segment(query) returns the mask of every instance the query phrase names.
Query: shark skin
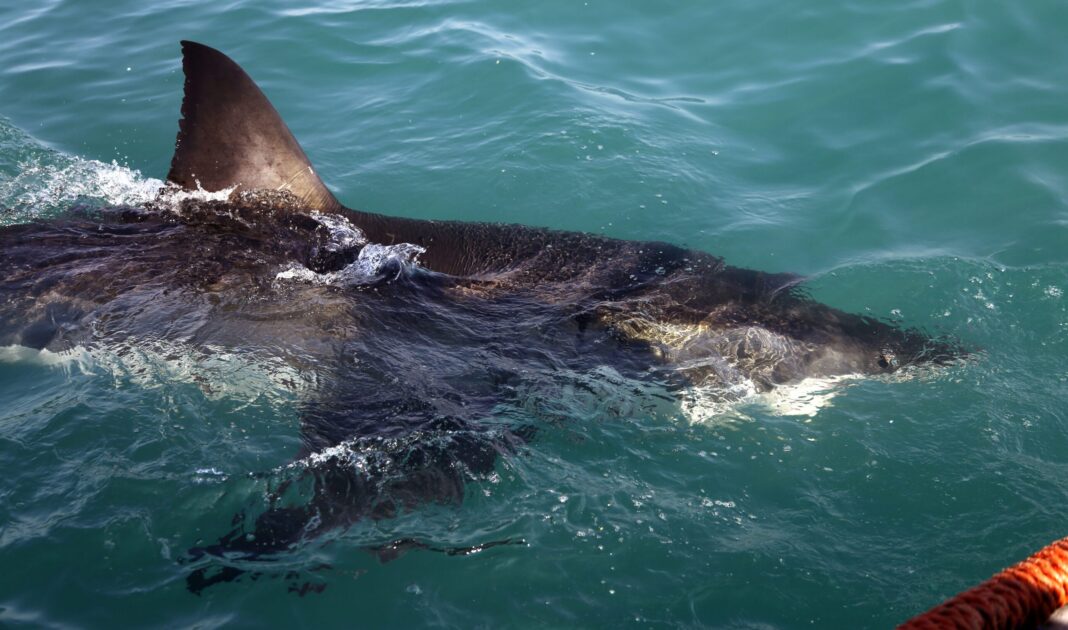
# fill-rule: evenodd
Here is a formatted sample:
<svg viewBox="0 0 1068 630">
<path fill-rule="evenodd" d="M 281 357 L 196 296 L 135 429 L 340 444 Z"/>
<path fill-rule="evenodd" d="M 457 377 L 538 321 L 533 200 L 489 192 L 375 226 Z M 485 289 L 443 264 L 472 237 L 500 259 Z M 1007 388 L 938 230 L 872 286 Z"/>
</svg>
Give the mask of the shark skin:
<svg viewBox="0 0 1068 630">
<path fill-rule="evenodd" d="M 557 388 L 562 374 L 583 374 L 607 365 L 620 377 L 655 382 L 667 393 L 700 386 L 729 401 L 740 383 L 761 392 L 809 378 L 890 374 L 911 366 L 949 363 L 968 355 L 958 343 L 819 304 L 805 295 L 796 276 L 731 267 L 711 254 L 657 242 L 640 242 L 516 225 L 397 218 L 346 208 L 330 194 L 278 113 L 244 70 L 219 51 L 193 42 L 182 42 L 185 95 L 174 157 L 160 201 L 143 208 L 74 209 L 62 218 L 0 228 L 0 345 L 59 351 L 163 340 L 208 353 L 227 347 L 248 356 L 277 358 L 316 383 L 300 405 L 302 447 L 293 463 L 281 468 L 270 500 L 236 517 L 232 529 L 215 544 L 189 549 L 189 589 L 195 593 L 246 572 L 226 562 L 268 557 L 366 518 L 386 518 L 429 502 L 459 503 L 467 480 L 492 473 L 497 459 L 527 445 L 538 429 L 501 420 L 496 410 L 528 392 Z M 382 557 L 427 544 L 398 540 Z"/>
</svg>

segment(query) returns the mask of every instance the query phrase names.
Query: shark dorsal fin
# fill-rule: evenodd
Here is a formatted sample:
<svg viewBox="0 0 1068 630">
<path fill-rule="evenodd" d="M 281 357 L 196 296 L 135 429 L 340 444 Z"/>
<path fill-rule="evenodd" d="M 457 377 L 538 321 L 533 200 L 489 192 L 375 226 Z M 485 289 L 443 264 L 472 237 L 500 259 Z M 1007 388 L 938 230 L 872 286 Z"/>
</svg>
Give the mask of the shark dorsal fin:
<svg viewBox="0 0 1068 630">
<path fill-rule="evenodd" d="M 322 211 L 335 211 L 341 206 L 318 177 L 301 147 L 264 94 L 238 64 L 217 50 L 194 42 L 181 41 L 185 77 L 184 96 L 175 151 L 167 179 L 185 189 L 216 191 L 236 186 L 240 190 L 266 189 L 287 191 L 293 194 L 305 208 Z"/>
</svg>

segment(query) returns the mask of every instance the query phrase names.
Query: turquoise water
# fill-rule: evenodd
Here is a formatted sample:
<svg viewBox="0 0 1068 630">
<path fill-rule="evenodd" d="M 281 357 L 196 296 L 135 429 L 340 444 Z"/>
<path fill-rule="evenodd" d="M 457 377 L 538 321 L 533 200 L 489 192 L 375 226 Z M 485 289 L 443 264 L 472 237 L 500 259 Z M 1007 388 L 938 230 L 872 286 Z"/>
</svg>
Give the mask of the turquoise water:
<svg viewBox="0 0 1068 630">
<path fill-rule="evenodd" d="M 317 4 L 232 2 L 48 2 L 0 7 L 0 223 L 9 224 L 62 213 L 73 203 L 133 203 L 150 198 L 170 163 L 182 86 L 178 39 L 196 39 L 227 52 L 247 69 L 276 105 L 337 197 L 349 206 L 393 215 L 512 222 L 670 242 L 715 253 L 735 265 L 804 274 L 812 296 L 831 305 L 957 337 L 980 352 L 977 361 L 908 380 L 863 380 L 835 386 L 833 400 L 819 408 L 749 401 L 727 409 L 696 411 L 649 398 L 608 375 L 583 375 L 581 385 L 511 411 L 561 419 L 486 480 L 469 484 L 463 505 L 431 505 L 304 547 L 267 576 L 189 594 L 178 558 L 187 547 L 215 539 L 235 512 L 265 488 L 247 473 L 286 464 L 297 448 L 299 394 L 244 364 L 189 365 L 166 349 L 144 348 L 49 366 L 39 357 L 6 357 L 0 374 L 0 624 L 18 626 L 529 626 L 889 627 L 1063 535 L 1068 465 L 1068 84 L 1068 5 L 1061 3 L 910 2 L 881 7 L 865 4 L 555 2 L 518 6 L 485 2 L 325 2 Z M 400 537 L 460 547 L 508 537 L 527 541 L 465 557 L 414 551 L 384 565 L 362 549 Z M 305 583 L 327 586 L 303 597 L 286 592 Z"/>
</svg>

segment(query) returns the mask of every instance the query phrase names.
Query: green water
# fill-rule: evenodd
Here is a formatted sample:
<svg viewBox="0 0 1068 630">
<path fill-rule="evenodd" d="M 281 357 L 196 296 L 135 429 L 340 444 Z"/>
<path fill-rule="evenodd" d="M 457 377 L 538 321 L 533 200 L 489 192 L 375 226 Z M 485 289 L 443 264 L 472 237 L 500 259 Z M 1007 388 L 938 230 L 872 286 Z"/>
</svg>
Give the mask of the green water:
<svg viewBox="0 0 1068 630">
<path fill-rule="evenodd" d="M 812 296 L 834 306 L 957 337 L 980 353 L 976 361 L 910 380 L 870 380 L 839 386 L 831 403 L 808 415 L 749 402 L 711 414 L 649 400 L 609 376 L 585 375 L 585 385 L 513 411 L 566 418 L 468 490 L 463 505 L 431 505 L 389 520 L 360 524 L 326 544 L 310 544 L 279 565 L 326 589 L 300 598 L 285 577 L 227 584 L 191 596 L 178 558 L 189 546 L 218 537 L 234 513 L 264 489 L 245 474 L 285 464 L 297 449 L 299 392 L 270 387 L 242 367 L 211 366 L 212 388 L 157 354 L 48 366 L 38 358 L 0 362 L 0 625 L 67 627 L 700 626 L 746 628 L 888 628 L 1067 533 L 1064 522 L 1068 460 L 1068 155 L 1068 4 L 1057 2 L 772 3 L 502 2 L 92 2 L 0 4 L 0 218 L 4 225 L 62 213 L 73 203 L 121 204 L 149 197 L 170 163 L 182 86 L 178 39 L 196 39 L 229 53 L 262 85 L 342 203 L 393 215 L 516 222 L 637 239 L 659 239 L 715 253 L 734 265 L 807 275 Z M 528 543 L 461 557 L 415 551 L 384 565 L 363 550 L 367 545 L 407 537 L 453 546 L 519 537 Z"/>
</svg>

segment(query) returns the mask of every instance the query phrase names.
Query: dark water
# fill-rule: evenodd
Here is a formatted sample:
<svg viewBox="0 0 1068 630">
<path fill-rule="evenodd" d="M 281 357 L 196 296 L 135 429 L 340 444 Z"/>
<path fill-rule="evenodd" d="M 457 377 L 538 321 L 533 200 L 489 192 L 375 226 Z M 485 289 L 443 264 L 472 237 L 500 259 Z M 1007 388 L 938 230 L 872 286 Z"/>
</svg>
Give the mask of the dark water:
<svg viewBox="0 0 1068 630">
<path fill-rule="evenodd" d="M 74 202 L 99 206 L 141 202 L 153 197 L 171 157 L 181 88 L 177 39 L 194 38 L 227 51 L 259 80 L 342 203 L 409 217 L 507 221 L 683 245 L 721 255 L 734 265 L 807 275 L 811 295 L 835 307 L 953 336 L 981 351 L 977 361 L 909 379 L 862 379 L 724 406 L 672 402 L 621 369 L 559 366 L 493 409 L 506 428 L 537 423 L 538 433 L 464 488 L 463 503 L 429 503 L 387 519 L 365 520 L 276 559 L 264 576 L 189 594 L 185 550 L 216 541 L 235 515 L 272 491 L 300 446 L 300 415 L 320 385 L 313 371 L 252 348 L 200 352 L 178 342 L 137 340 L 58 358 L 5 349 L 0 378 L 0 622 L 33 626 L 543 626 L 888 627 L 1067 533 L 1063 530 L 1068 338 L 1068 109 L 1064 5 L 919 2 L 884 8 L 845 3 L 802 8 L 772 3 L 671 6 L 592 2 L 513 7 L 486 3 L 166 3 L 153 5 L 51 2 L 0 8 L 0 216 L 5 225 L 66 213 Z M 443 549 L 520 539 L 467 556 L 415 549 L 384 565 L 366 549 L 409 538 Z M 440 353 L 437 366 L 463 375 L 464 357 Z"/>
</svg>

